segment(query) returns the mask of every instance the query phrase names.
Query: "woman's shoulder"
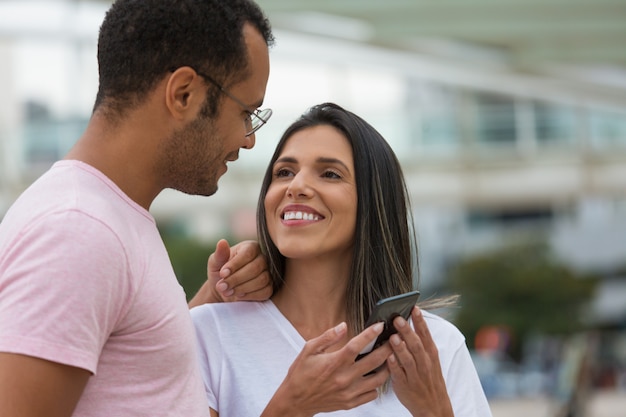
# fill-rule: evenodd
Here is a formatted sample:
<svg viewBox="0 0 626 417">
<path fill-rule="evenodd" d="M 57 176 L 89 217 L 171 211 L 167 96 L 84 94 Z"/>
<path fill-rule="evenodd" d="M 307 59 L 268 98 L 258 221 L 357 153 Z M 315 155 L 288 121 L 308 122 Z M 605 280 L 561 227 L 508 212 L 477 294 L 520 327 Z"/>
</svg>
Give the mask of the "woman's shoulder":
<svg viewBox="0 0 626 417">
<path fill-rule="evenodd" d="M 465 344 L 465 337 L 457 327 L 453 323 L 438 315 L 428 311 L 422 310 L 422 313 L 433 339 L 440 350 L 444 346 L 448 348 L 457 347 L 462 344 Z"/>
<path fill-rule="evenodd" d="M 238 321 L 247 316 L 256 316 L 260 310 L 265 309 L 267 301 L 260 302 L 252 301 L 233 301 L 235 302 L 212 303 L 203 304 L 195 307 L 190 310 L 191 317 L 195 321 L 199 320 L 204 321 L 219 318 L 220 321 L 228 320 L 230 318 L 237 318 Z"/>
</svg>

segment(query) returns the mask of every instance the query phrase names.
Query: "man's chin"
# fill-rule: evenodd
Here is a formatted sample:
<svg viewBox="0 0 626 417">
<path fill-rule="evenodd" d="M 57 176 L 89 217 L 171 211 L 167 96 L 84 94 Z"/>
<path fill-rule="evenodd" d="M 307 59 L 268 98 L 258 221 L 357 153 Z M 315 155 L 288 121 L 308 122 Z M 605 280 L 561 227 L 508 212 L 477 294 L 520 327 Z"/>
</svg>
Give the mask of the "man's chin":
<svg viewBox="0 0 626 417">
<path fill-rule="evenodd" d="M 201 192 L 195 193 L 195 195 L 202 196 L 206 197 L 214 195 L 217 192 L 218 188 L 217 186 L 216 186 L 209 190 L 205 190 Z"/>
<path fill-rule="evenodd" d="M 214 195 L 218 190 L 218 188 L 217 184 L 216 184 L 209 188 L 184 189 L 180 188 L 176 188 L 176 190 L 192 196 L 202 196 L 206 197 Z"/>
</svg>

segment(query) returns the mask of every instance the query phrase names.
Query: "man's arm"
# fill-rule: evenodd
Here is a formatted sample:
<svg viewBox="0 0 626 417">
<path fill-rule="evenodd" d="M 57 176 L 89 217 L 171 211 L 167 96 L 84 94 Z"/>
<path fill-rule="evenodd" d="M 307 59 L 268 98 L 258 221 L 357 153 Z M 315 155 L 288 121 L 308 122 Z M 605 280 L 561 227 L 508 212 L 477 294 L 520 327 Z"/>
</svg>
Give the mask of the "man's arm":
<svg viewBox="0 0 626 417">
<path fill-rule="evenodd" d="M 0 352 L 0 416 L 5 417 L 37 417 L 41 416 L 54 417 L 70 417 L 75 408 L 91 374 L 86 370 L 24 355 Z"/>
<path fill-rule="evenodd" d="M 207 273 L 207 280 L 189 303 L 190 308 L 206 303 L 229 301 L 260 301 L 268 299 L 272 294 L 273 290 L 265 258 L 261 253 L 259 245 L 256 241 L 243 241 L 231 247 L 225 239 L 218 241 L 215 252 L 208 258 Z"/>
</svg>

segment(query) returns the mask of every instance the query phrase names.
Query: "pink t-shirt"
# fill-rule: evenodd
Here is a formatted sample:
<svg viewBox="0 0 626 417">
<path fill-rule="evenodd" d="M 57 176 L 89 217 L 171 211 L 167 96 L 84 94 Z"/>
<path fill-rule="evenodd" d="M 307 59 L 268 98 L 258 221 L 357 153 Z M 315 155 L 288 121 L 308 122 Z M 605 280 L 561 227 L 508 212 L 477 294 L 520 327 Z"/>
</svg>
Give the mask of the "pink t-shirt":
<svg viewBox="0 0 626 417">
<path fill-rule="evenodd" d="M 195 350 L 195 338 L 183 289 L 178 283 L 153 217 L 144 209 L 128 198 L 114 183 L 93 167 L 77 161 L 60 161 L 23 193 L 0 223 L 0 351 L 24 354 L 85 369 L 93 373 L 77 406 L 74 416 L 186 416 L 207 416 L 209 409 L 198 368 Z"/>
</svg>

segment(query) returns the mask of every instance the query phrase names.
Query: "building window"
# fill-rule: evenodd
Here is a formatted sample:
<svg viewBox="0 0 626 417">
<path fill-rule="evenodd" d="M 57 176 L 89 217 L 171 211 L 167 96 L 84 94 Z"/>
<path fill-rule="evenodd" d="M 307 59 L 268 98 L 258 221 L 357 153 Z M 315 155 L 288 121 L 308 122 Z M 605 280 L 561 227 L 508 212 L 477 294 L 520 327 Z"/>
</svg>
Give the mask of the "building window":
<svg viewBox="0 0 626 417">
<path fill-rule="evenodd" d="M 602 150 L 607 148 L 626 147 L 626 113 L 622 112 L 605 110 L 590 110 L 590 120 L 591 140 L 594 148 Z"/>
<path fill-rule="evenodd" d="M 539 101 L 534 101 L 533 104 L 535 127 L 535 136 L 539 145 L 547 145 L 563 143 L 573 143 L 576 141 L 578 130 L 577 126 L 576 109 L 571 106 Z"/>
<path fill-rule="evenodd" d="M 515 146 L 516 140 L 516 123 L 515 102 L 513 97 L 488 93 L 475 93 L 473 96 L 475 110 L 474 125 L 474 136 L 477 143 L 482 145 L 499 146 Z"/>
</svg>

